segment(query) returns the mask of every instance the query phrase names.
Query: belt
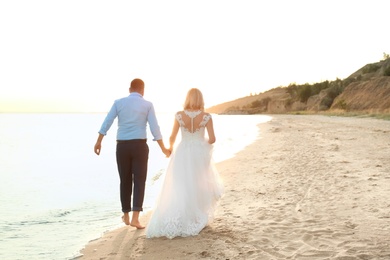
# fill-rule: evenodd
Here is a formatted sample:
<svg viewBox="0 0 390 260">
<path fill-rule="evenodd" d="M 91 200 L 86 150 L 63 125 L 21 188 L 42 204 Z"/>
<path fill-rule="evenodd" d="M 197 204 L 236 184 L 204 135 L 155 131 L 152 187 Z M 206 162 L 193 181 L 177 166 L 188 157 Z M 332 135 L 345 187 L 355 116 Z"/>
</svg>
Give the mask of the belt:
<svg viewBox="0 0 390 260">
<path fill-rule="evenodd" d="M 130 140 L 117 140 L 117 143 L 134 143 L 141 142 L 146 143 L 147 139 L 132 139 Z"/>
</svg>

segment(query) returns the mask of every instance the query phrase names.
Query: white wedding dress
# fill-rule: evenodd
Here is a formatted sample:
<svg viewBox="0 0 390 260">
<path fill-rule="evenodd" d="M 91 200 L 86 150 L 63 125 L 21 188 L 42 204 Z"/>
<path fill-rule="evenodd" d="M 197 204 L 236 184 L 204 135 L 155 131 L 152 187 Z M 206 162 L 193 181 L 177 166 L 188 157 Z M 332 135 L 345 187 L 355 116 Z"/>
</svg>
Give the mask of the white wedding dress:
<svg viewBox="0 0 390 260">
<path fill-rule="evenodd" d="M 215 207 L 223 192 L 223 186 L 218 173 L 212 160 L 212 145 L 210 145 L 205 137 L 205 128 L 211 117 L 210 114 L 199 111 L 193 112 L 184 111 L 176 113 L 175 118 L 179 122 L 182 138 L 180 142 L 171 154 L 171 158 L 167 168 L 163 185 L 155 207 L 146 230 L 146 237 L 148 238 L 164 236 L 171 239 L 178 236 L 183 237 L 197 235 L 212 219 Z"/>
</svg>

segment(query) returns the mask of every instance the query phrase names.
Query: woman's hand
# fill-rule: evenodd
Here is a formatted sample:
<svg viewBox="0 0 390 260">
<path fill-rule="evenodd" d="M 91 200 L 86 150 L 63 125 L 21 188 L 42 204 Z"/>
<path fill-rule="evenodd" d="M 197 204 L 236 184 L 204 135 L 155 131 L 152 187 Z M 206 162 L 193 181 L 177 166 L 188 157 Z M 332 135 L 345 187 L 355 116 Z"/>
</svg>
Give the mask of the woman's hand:
<svg viewBox="0 0 390 260">
<path fill-rule="evenodd" d="M 171 150 L 165 148 L 164 150 L 163 148 L 163 152 L 167 158 L 169 158 L 171 154 Z"/>
</svg>

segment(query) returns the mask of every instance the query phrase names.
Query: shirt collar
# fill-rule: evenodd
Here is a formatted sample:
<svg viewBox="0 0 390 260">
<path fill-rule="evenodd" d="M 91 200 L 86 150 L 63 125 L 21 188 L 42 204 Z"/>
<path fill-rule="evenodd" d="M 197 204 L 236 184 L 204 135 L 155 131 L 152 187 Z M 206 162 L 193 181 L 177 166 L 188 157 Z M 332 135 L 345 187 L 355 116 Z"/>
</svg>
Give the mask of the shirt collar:
<svg viewBox="0 0 390 260">
<path fill-rule="evenodd" d="M 132 92 L 131 91 L 130 96 L 138 96 L 142 98 L 143 97 L 140 93 L 136 92 Z"/>
</svg>

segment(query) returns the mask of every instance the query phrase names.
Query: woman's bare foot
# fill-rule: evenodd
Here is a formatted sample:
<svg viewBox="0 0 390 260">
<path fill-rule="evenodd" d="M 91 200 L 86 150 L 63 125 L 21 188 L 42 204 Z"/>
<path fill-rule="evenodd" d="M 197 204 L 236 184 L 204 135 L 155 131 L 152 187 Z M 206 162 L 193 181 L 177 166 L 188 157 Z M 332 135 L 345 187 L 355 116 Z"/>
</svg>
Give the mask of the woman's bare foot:
<svg viewBox="0 0 390 260">
<path fill-rule="evenodd" d="M 123 217 L 122 215 L 122 220 L 126 225 L 130 225 L 129 214 L 128 213 L 124 213 Z"/>
<path fill-rule="evenodd" d="M 130 226 L 135 227 L 138 229 L 144 229 L 145 227 L 144 225 L 143 227 L 139 221 L 136 221 L 132 220 L 130 224 Z"/>
</svg>

